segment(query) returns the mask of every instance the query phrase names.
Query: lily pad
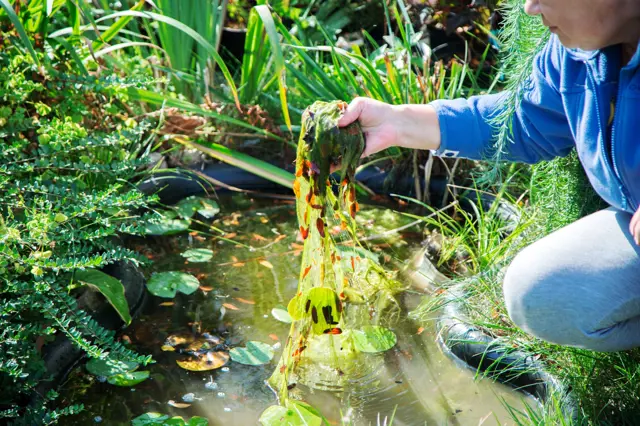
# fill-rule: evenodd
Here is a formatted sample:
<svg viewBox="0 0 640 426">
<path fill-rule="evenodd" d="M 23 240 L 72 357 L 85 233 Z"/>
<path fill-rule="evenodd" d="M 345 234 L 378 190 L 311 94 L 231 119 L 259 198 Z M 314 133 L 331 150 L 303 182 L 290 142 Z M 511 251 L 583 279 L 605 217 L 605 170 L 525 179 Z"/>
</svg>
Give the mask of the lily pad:
<svg viewBox="0 0 640 426">
<path fill-rule="evenodd" d="M 86 368 L 89 373 L 98 376 L 103 376 L 107 377 L 132 371 L 138 367 L 138 363 L 127 361 L 123 361 L 111 359 L 98 359 L 94 358 L 87 362 Z"/>
<path fill-rule="evenodd" d="M 207 371 L 216 369 L 222 367 L 228 362 L 230 356 L 227 352 L 220 351 L 209 352 L 182 360 L 176 360 L 176 363 L 182 368 L 189 371 Z"/>
<path fill-rule="evenodd" d="M 231 359 L 236 362 L 247 365 L 260 365 L 270 362 L 274 355 L 274 351 L 272 347 L 266 343 L 255 341 L 248 341 L 245 348 L 234 348 L 230 350 Z"/>
<path fill-rule="evenodd" d="M 125 295 L 123 284 L 117 279 L 98 270 L 91 269 L 85 270 L 77 270 L 74 275 L 75 280 L 98 290 L 107 300 L 127 325 L 131 324 L 131 318 L 127 301 Z"/>
<path fill-rule="evenodd" d="M 271 310 L 271 312 L 272 316 L 277 320 L 286 323 L 290 323 L 294 320 L 293 319 L 286 309 L 282 307 L 276 307 Z"/>
<path fill-rule="evenodd" d="M 131 421 L 132 426 L 142 426 L 163 424 L 164 421 L 169 419 L 168 415 L 156 412 L 149 412 L 139 416 L 135 418 Z"/>
<path fill-rule="evenodd" d="M 175 208 L 178 215 L 186 219 L 191 218 L 196 212 L 206 218 L 209 219 L 213 218 L 220 210 L 219 206 L 215 201 L 200 197 L 192 196 L 184 199 L 177 204 Z"/>
<path fill-rule="evenodd" d="M 188 229 L 191 223 L 189 219 L 179 219 L 174 211 L 168 211 L 163 213 L 162 218 L 149 221 L 145 226 L 145 234 L 150 235 L 170 235 L 182 232 Z"/>
<path fill-rule="evenodd" d="M 313 407 L 300 401 L 291 400 L 287 400 L 284 406 L 274 405 L 267 408 L 261 415 L 259 421 L 264 426 L 320 426 L 324 424 L 328 424 L 322 415 Z"/>
<path fill-rule="evenodd" d="M 385 351 L 395 346 L 397 339 L 395 333 L 388 329 L 380 326 L 366 326 L 359 330 L 353 330 L 353 341 L 356 349 L 362 352 L 367 352 L 372 353 Z"/>
<path fill-rule="evenodd" d="M 147 283 L 148 290 L 153 294 L 160 297 L 169 298 L 173 298 L 178 291 L 188 295 L 196 291 L 200 284 L 197 278 L 191 275 L 185 273 L 174 271 L 169 272 L 157 273 L 155 272 Z"/>
<path fill-rule="evenodd" d="M 181 254 L 182 257 L 186 258 L 187 261 L 194 263 L 201 263 L 209 261 L 213 255 L 213 251 L 209 249 L 201 248 L 196 249 L 190 249 Z"/>
<path fill-rule="evenodd" d="M 115 375 L 108 377 L 107 382 L 113 385 L 120 386 L 133 386 L 138 384 L 145 380 L 149 377 L 149 371 L 138 371 L 134 372 L 129 372 Z"/>
<path fill-rule="evenodd" d="M 165 414 L 154 412 L 149 412 L 135 418 L 131 421 L 132 426 L 145 426 L 152 425 L 175 426 L 208 426 L 208 420 L 205 418 L 197 416 L 191 417 L 187 423 L 182 416 L 176 416 L 169 418 L 169 416 Z"/>
</svg>

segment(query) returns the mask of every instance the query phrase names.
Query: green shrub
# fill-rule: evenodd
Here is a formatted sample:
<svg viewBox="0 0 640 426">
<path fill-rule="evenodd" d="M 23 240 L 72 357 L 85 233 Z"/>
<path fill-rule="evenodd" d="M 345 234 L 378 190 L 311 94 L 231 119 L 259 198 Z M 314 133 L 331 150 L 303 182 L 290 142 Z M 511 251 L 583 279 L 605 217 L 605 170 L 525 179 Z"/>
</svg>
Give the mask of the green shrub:
<svg viewBox="0 0 640 426">
<path fill-rule="evenodd" d="M 105 330 L 77 306 L 72 275 L 76 269 L 99 268 L 118 261 L 141 262 L 141 256 L 119 244 L 118 235 L 141 233 L 140 215 L 150 200 L 131 185 L 145 161 L 146 146 L 142 139 L 146 126 L 132 119 L 126 96 L 128 85 L 140 86 L 140 82 L 123 80 L 115 76 L 95 77 L 73 71 L 79 66 L 61 46 L 56 47 L 44 42 L 36 54 L 40 67 L 34 64 L 33 56 L 24 52 L 16 31 L 0 32 L 0 145 L 2 156 L 0 163 L 0 390 L 0 419 L 12 418 L 19 424 L 52 424 L 62 415 L 75 412 L 82 407 L 52 408 L 55 391 L 39 397 L 33 390 L 41 381 L 47 379 L 39 343 L 50 341 L 55 334 L 63 333 L 91 357 L 113 357 L 147 364 L 151 358 L 133 353 L 114 340 L 113 332 Z M 40 403 L 24 405 L 34 399 Z"/>
</svg>

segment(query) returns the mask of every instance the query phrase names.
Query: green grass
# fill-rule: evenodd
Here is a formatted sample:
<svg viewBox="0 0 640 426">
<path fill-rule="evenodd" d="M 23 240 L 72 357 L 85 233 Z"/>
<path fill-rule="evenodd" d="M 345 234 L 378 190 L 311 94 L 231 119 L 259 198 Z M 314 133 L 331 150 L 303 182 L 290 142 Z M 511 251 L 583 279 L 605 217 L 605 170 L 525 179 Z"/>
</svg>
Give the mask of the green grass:
<svg viewBox="0 0 640 426">
<path fill-rule="evenodd" d="M 640 417 L 640 350 L 610 353 L 602 353 L 551 344 L 537 339 L 525 333 L 512 323 L 505 308 L 502 290 L 502 271 L 519 250 L 557 228 L 571 222 L 584 214 L 583 201 L 593 194 L 584 187 L 584 178 L 580 176 L 573 158 L 539 167 L 556 168 L 556 174 L 547 174 L 543 180 L 534 173 L 530 188 L 534 203 L 528 206 L 516 203 L 521 217 L 512 234 L 506 237 L 501 230 L 504 224 L 491 209 L 476 208 L 476 215 L 470 215 L 457 209 L 448 215 L 441 213 L 427 220 L 435 233 L 441 234 L 443 238 L 439 261 L 442 270 L 452 278 L 451 286 L 463 281 L 467 283 L 465 298 L 461 301 L 466 309 L 471 324 L 500 340 L 507 346 L 534 355 L 544 365 L 546 370 L 571 389 L 574 397 L 579 403 L 576 419 L 561 423 L 562 411 L 555 399 L 540 409 L 511 410 L 512 418 L 519 425 L 634 425 Z M 420 321 L 431 321 L 446 301 L 447 292 L 438 292 L 412 313 Z M 554 210 L 563 206 L 572 207 L 567 211 L 561 212 Z M 465 278 L 474 275 L 473 281 Z"/>
</svg>

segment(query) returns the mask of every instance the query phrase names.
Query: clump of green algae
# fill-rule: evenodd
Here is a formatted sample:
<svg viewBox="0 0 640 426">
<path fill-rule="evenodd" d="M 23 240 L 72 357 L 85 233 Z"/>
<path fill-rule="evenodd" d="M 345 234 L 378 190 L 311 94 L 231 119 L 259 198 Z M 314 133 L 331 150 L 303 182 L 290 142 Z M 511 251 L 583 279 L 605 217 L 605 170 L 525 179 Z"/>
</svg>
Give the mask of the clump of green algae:
<svg viewBox="0 0 640 426">
<path fill-rule="evenodd" d="M 269 407 L 261 417 L 262 424 L 278 424 L 285 419 L 290 424 L 324 423 L 325 419 L 312 407 L 291 397 L 290 391 L 299 381 L 314 388 L 321 382 L 337 390 L 353 374 L 362 373 L 364 365 L 373 358 L 367 358 L 367 352 L 381 352 L 395 346 L 397 336 L 388 328 L 399 315 L 399 306 L 393 295 L 405 287 L 377 263 L 375 256 L 363 248 L 357 238 L 356 214 L 359 208 L 356 198 L 355 170 L 366 144 L 359 124 L 355 123 L 341 129 L 336 125 L 346 105 L 341 101 L 313 103 L 303 114 L 301 133 L 297 149 L 296 172 L 294 187 L 298 224 L 304 243 L 300 275 L 297 292 L 287 306 L 293 322 L 280 360 L 268 383 L 278 394 L 280 405 Z M 341 168 L 339 183 L 330 176 L 330 166 L 339 164 Z"/>
</svg>

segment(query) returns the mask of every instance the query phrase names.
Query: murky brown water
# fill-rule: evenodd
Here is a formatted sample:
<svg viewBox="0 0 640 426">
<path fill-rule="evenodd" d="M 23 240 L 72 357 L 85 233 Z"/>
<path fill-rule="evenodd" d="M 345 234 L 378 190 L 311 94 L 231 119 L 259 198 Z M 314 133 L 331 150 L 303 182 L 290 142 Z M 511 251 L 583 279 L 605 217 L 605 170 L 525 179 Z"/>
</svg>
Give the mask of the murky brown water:
<svg viewBox="0 0 640 426">
<path fill-rule="evenodd" d="M 197 415 L 208 419 L 210 425 L 255 425 L 263 409 L 275 403 L 275 396 L 264 383 L 271 373 L 279 357 L 290 326 L 275 319 L 269 312 L 278 305 L 285 306 L 296 290 L 302 241 L 296 241 L 297 227 L 292 204 L 265 208 L 245 198 L 236 198 L 234 202 L 223 202 L 221 214 L 214 224 L 230 233 L 234 240 L 254 248 L 242 247 L 201 234 L 197 236 L 184 234 L 159 240 L 143 249 L 155 260 L 153 271 L 185 271 L 199 277 L 203 288 L 190 296 L 179 294 L 170 306 L 160 304 L 169 300 L 152 297 L 143 315 L 123 335 L 139 353 L 152 354 L 156 363 L 146 368 L 151 371 L 151 378 L 131 388 L 119 387 L 100 382 L 81 368 L 76 369 L 62 390 L 64 400 L 85 404 L 85 410 L 81 415 L 64 420 L 63 425 L 85 425 L 99 423 L 109 425 L 129 425 L 132 418 L 151 411 L 188 418 Z M 297 395 L 318 408 L 334 424 L 372 425 L 381 424 L 395 412 L 393 425 L 479 425 L 512 424 L 501 400 L 514 407 L 523 407 L 523 395 L 503 386 L 486 380 L 474 381 L 474 372 L 459 368 L 438 349 L 434 329 L 423 329 L 406 318 L 394 330 L 399 338 L 396 347 L 382 354 L 370 354 L 368 372 L 340 392 L 318 391 L 298 385 L 294 390 Z M 252 339 L 275 345 L 276 355 L 271 363 L 261 366 L 248 366 L 230 362 L 223 368 L 207 372 L 189 372 L 178 367 L 175 361 L 180 356 L 173 352 L 163 352 L 161 347 L 167 337 L 173 334 L 191 332 L 220 335 L 232 346 Z M 415 226 L 400 233 L 386 234 L 383 241 L 369 241 L 369 249 L 379 254 L 388 267 L 404 263 L 419 246 L 421 228 Z M 364 207 L 359 219 L 369 236 L 408 224 L 411 220 L 389 210 Z M 209 263 L 188 263 L 179 255 L 187 248 L 206 248 L 214 249 L 214 257 Z M 401 297 L 407 310 L 414 307 L 424 295 L 416 291 L 408 291 Z M 191 402 L 188 408 L 176 408 L 168 401 L 183 402 L 183 398 Z"/>
</svg>

